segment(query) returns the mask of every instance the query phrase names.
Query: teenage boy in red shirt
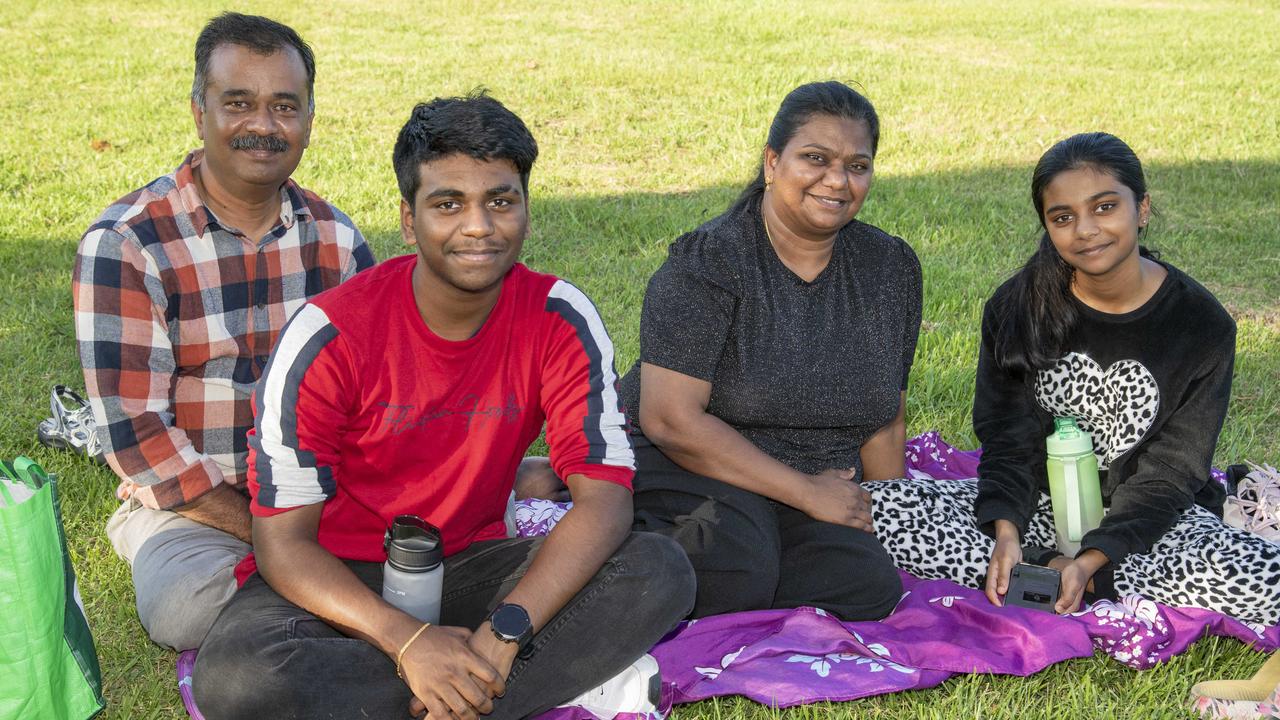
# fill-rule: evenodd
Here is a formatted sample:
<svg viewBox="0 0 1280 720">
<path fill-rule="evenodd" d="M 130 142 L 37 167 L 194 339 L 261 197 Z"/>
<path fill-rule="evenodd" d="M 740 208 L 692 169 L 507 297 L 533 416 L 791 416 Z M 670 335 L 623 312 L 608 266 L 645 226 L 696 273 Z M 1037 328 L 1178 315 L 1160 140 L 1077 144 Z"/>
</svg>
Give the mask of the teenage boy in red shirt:
<svg viewBox="0 0 1280 720">
<path fill-rule="evenodd" d="M 516 261 L 528 231 L 527 182 L 538 148 L 522 121 L 491 97 L 475 95 L 420 104 L 400 133 L 393 157 L 401 192 L 401 231 L 418 252 L 388 261 L 306 305 L 286 327 L 256 391 L 249 476 L 255 554 L 240 569 L 247 580 L 218 620 L 200 652 L 193 686 L 206 717 L 402 717 L 428 711 L 431 718 L 523 717 L 565 702 L 627 668 L 692 609 L 693 573 L 679 546 L 659 535 L 630 532 L 633 456 L 617 394 L 611 341 L 590 299 L 564 280 L 531 271 Z M 398 514 L 417 514 L 441 529 L 446 551 L 441 625 L 428 627 L 380 598 L 384 530 Z M 546 538 L 506 539 L 503 515 L 521 457 L 545 426 L 552 467 L 572 491 L 574 506 Z"/>
</svg>

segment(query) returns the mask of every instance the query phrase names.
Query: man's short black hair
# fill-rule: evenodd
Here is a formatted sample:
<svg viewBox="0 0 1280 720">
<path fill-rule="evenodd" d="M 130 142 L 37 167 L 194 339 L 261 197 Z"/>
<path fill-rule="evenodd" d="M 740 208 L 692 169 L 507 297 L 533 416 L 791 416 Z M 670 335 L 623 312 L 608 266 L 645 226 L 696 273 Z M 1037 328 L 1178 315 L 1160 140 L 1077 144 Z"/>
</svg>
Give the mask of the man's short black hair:
<svg viewBox="0 0 1280 720">
<path fill-rule="evenodd" d="M 463 154 L 479 160 L 505 159 L 512 162 L 519 174 L 524 194 L 528 195 L 528 178 L 538 153 L 536 141 L 522 120 L 481 88 L 464 97 L 437 98 L 415 106 L 408 121 L 400 131 L 393 153 L 393 163 L 402 197 L 411 205 L 420 186 L 420 165 L 454 154 Z"/>
<path fill-rule="evenodd" d="M 290 47 L 296 50 L 301 57 L 306 72 L 309 111 L 314 112 L 314 95 L 315 63 L 312 49 L 292 28 L 265 17 L 226 12 L 210 20 L 198 37 L 195 48 L 195 71 L 191 96 L 196 105 L 204 109 L 210 59 L 216 47 L 228 44 L 241 46 L 265 56 Z"/>
</svg>

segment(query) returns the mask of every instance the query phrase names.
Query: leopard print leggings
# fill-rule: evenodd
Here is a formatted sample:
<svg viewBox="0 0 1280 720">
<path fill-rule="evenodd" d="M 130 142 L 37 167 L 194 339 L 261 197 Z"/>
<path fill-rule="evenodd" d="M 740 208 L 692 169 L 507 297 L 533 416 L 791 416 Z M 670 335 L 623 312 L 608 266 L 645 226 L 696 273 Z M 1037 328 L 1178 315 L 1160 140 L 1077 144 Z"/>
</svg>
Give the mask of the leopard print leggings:
<svg viewBox="0 0 1280 720">
<path fill-rule="evenodd" d="M 1280 545 L 1227 525 L 1204 508 L 1194 506 L 1145 554 L 1131 554 L 1114 569 L 1115 590 L 1122 595 L 1134 593 L 1170 606 L 1206 608 L 1247 622 L 1268 625 L 1280 624 Z M 922 578 L 948 579 L 970 587 L 981 587 L 995 542 L 977 528 L 973 509 L 977 491 L 977 480 L 903 479 L 863 483 L 872 496 L 875 533 L 898 567 Z M 1049 548 L 1056 546 L 1049 495 L 1044 493 L 1023 539 L 1024 545 L 1039 545 Z"/>
</svg>

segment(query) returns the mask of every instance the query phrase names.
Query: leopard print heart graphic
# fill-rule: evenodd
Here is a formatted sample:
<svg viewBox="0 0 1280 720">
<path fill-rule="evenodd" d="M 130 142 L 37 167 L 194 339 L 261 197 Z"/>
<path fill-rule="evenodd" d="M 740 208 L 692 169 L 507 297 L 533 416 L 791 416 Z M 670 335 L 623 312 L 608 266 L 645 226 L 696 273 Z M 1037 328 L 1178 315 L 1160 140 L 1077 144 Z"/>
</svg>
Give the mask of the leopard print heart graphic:
<svg viewBox="0 0 1280 720">
<path fill-rule="evenodd" d="M 1100 469 L 1107 469 L 1114 460 L 1141 441 L 1153 423 L 1159 408 L 1159 388 L 1151 372 L 1142 364 L 1134 360 L 1117 361 L 1104 370 L 1088 356 L 1074 352 L 1066 355 L 1054 367 L 1037 373 L 1035 392 L 1037 401 L 1047 412 L 1056 416 L 1077 418 L 1077 424 L 1091 436 Z"/>
</svg>

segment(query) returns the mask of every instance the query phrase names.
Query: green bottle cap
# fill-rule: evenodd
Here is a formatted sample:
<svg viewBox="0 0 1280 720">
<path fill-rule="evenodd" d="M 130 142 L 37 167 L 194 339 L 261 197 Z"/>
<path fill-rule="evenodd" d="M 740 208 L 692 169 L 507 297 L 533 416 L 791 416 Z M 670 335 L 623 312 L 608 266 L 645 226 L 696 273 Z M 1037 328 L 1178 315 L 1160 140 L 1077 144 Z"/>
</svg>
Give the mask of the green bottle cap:
<svg viewBox="0 0 1280 720">
<path fill-rule="evenodd" d="M 1072 456 L 1092 453 L 1093 447 L 1091 437 L 1077 426 L 1074 418 L 1066 417 L 1054 417 L 1055 431 L 1046 438 L 1046 451 L 1048 455 L 1065 456 Z"/>
</svg>

